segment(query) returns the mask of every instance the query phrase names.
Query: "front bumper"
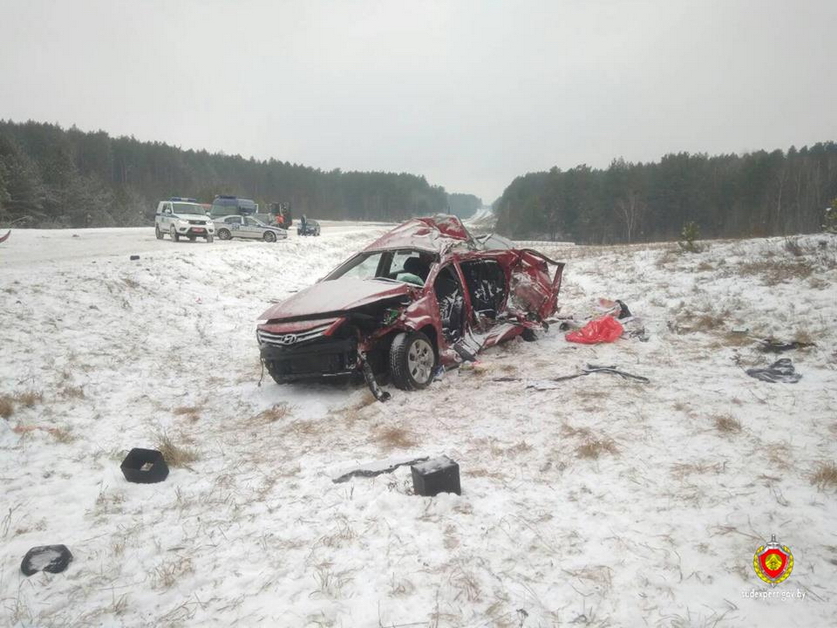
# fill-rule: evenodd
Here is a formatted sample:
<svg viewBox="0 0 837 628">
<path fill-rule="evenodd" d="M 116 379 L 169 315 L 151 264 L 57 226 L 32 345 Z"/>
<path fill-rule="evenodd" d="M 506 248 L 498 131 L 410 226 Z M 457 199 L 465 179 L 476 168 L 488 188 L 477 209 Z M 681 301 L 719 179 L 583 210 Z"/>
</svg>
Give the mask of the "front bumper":
<svg viewBox="0 0 837 628">
<path fill-rule="evenodd" d="M 273 370 L 287 380 L 345 376 L 353 374 L 359 370 L 357 339 L 353 337 L 342 337 L 324 336 L 321 330 L 313 330 L 296 334 L 279 334 L 258 330 L 257 337 L 259 342 L 261 360 L 272 363 Z"/>
<path fill-rule="evenodd" d="M 190 236 L 205 237 L 209 235 L 214 235 L 215 231 L 214 225 L 209 224 L 205 225 L 199 225 L 177 226 L 175 227 L 178 234 L 183 235 Z"/>
</svg>

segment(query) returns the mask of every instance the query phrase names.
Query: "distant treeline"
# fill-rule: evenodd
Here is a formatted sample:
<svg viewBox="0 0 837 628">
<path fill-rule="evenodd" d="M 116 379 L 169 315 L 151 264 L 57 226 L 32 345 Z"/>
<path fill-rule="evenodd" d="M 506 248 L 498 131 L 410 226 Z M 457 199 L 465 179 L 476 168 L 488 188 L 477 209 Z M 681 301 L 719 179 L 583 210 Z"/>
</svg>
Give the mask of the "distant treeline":
<svg viewBox="0 0 837 628">
<path fill-rule="evenodd" d="M 457 216 L 461 218 L 467 218 L 473 215 L 482 205 L 482 200 L 478 197 L 472 194 L 450 193 L 448 195 L 449 213 Z"/>
<path fill-rule="evenodd" d="M 668 240 L 676 239 L 686 223 L 697 223 L 702 237 L 742 237 L 814 232 L 821 229 L 826 206 L 837 196 L 837 143 L 827 142 L 804 148 L 712 156 L 684 153 L 666 155 L 657 163 L 628 163 L 621 159 L 613 161 L 607 170 L 593 169 L 585 165 L 565 171 L 555 168 L 547 172 L 531 173 L 513 180 L 495 204 L 498 232 L 517 238 L 546 238 L 596 244 Z"/>
<path fill-rule="evenodd" d="M 429 185 L 424 177 L 401 173 L 325 171 L 275 160 L 261 161 L 203 151 L 185 150 L 159 142 L 143 142 L 127 137 L 111 137 L 105 132 L 84 132 L 74 128 L 66 130 L 56 125 L 32 122 L 20 123 L 0 120 L 0 225 L 16 224 L 40 226 L 129 226 L 151 224 L 157 201 L 174 196 L 192 197 L 209 204 L 217 193 L 250 198 L 261 204 L 290 201 L 294 215 L 305 213 L 311 217 L 329 219 L 392 220 L 449 211 L 449 196 L 443 187 Z M 458 208 L 461 202 L 460 195 L 451 195 Z"/>
</svg>

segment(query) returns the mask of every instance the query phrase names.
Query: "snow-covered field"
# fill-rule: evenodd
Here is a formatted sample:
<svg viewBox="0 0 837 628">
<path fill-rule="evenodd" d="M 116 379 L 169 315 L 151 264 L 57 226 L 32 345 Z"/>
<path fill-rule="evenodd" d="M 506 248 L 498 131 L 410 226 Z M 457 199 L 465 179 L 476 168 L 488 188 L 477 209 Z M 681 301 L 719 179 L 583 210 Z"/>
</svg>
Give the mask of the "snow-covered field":
<svg viewBox="0 0 837 628">
<path fill-rule="evenodd" d="M 537 343 L 514 342 L 485 352 L 475 368 L 450 372 L 424 392 L 394 392 L 388 404 L 376 403 L 364 387 L 319 384 L 276 386 L 267 376 L 262 384 L 253 324 L 269 303 L 309 284 L 386 229 L 378 225 L 333 225 L 320 237 L 276 242 L 158 243 L 151 229 L 16 231 L 0 249 L 0 412 L 0 544 L 0 619 L 14 626 L 339 626 L 343 627 L 752 626 L 830 626 L 837 620 L 837 500 L 825 465 L 837 462 L 837 242 L 809 236 L 792 245 L 780 239 L 712 243 L 701 253 L 681 253 L 675 245 L 543 250 L 567 261 L 561 313 L 584 319 L 597 297 L 620 298 L 642 319 L 651 338 L 590 347 L 568 343 L 556 327 Z M 331 475 L 349 465 L 395 456 L 448 454 L 461 465 L 463 494 L 427 498 L 411 495 L 410 469 L 335 485 Z M 128 449 L 165 444 L 179 464 L 162 484 L 126 483 L 118 467 Z M 773 535 L 792 550 L 796 562 L 790 579 L 770 590 L 752 571 L 753 553 Z M 76 557 L 65 573 L 22 576 L 19 563 L 29 547 L 65 543 Z M 587 364 L 613 365 L 651 380 L 650 385 L 599 374 L 530 389 L 528 383 L 575 372 Z M 789 356 L 803 377 L 797 384 L 759 382 L 743 370 Z M 809 340 L 817 346 L 776 356 L 759 353 L 755 337 Z"/>
</svg>

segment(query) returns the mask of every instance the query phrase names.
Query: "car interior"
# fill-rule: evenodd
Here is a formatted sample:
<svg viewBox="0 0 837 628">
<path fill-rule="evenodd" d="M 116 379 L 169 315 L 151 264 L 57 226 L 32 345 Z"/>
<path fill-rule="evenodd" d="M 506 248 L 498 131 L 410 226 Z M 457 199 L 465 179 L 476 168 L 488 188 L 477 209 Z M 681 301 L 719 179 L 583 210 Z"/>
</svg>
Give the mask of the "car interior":
<svg viewBox="0 0 837 628">
<path fill-rule="evenodd" d="M 506 296 L 506 279 L 504 270 L 497 261 L 482 259 L 462 262 L 460 266 L 465 279 L 475 316 L 481 316 L 494 320 L 502 309 Z"/>
<path fill-rule="evenodd" d="M 438 302 L 442 325 L 442 332 L 449 343 L 455 342 L 462 337 L 464 326 L 464 294 L 458 277 L 452 265 L 447 265 L 440 270 L 434 282 L 434 291 Z"/>
</svg>

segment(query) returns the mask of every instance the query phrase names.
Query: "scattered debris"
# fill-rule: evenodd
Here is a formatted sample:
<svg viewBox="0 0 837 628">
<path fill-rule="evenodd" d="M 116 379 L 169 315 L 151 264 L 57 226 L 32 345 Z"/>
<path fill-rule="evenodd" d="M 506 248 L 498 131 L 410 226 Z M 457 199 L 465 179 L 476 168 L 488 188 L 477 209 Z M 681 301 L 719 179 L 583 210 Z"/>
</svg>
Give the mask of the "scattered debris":
<svg viewBox="0 0 837 628">
<path fill-rule="evenodd" d="M 414 494 L 424 496 L 434 496 L 440 493 L 450 493 L 461 494 L 461 489 L 459 471 L 459 465 L 446 456 L 443 456 L 411 466 Z"/>
<path fill-rule="evenodd" d="M 772 338 L 763 339 L 759 340 L 760 344 L 759 349 L 765 353 L 780 353 L 791 350 L 816 346 L 814 342 L 802 342 L 796 341 L 784 342 L 771 337 Z"/>
<path fill-rule="evenodd" d="M 417 458 L 413 457 L 407 458 L 391 458 L 384 460 L 372 462 L 341 471 L 335 476 L 331 478 L 334 483 L 342 483 L 347 481 L 353 477 L 374 477 L 386 473 L 391 473 L 400 466 L 413 465 L 422 462 L 427 461 L 429 457 L 425 456 Z"/>
<path fill-rule="evenodd" d="M 27 552 L 22 561 L 20 569 L 25 576 L 30 576 L 40 571 L 52 573 L 59 573 L 64 571 L 73 559 L 73 555 L 65 545 L 59 544 L 33 547 Z"/>
<path fill-rule="evenodd" d="M 130 255 L 130 260 L 132 261 L 136 261 L 140 259 L 140 256 L 138 255 Z"/>
<path fill-rule="evenodd" d="M 588 322 L 582 329 L 570 332 L 565 335 L 567 341 L 585 344 L 595 344 L 603 342 L 613 342 L 621 336 L 624 331 L 622 324 L 610 315 Z"/>
<path fill-rule="evenodd" d="M 612 300 L 600 298 L 597 303 L 596 308 L 606 314 L 614 317 L 620 320 L 632 317 L 632 315 L 627 305 L 622 301 L 618 299 Z"/>
<path fill-rule="evenodd" d="M 366 383 L 369 389 L 376 399 L 381 402 L 385 402 L 391 399 L 391 393 L 382 389 L 376 379 L 371 367 L 368 362 L 364 353 L 360 352 L 359 355 L 359 360 L 361 367 L 361 371 L 364 377 Z"/>
<path fill-rule="evenodd" d="M 750 376 L 765 382 L 774 383 L 796 383 L 802 378 L 801 374 L 795 372 L 791 359 L 787 358 L 783 358 L 778 360 L 766 368 L 761 368 L 747 369 L 746 373 Z"/>
<path fill-rule="evenodd" d="M 157 450 L 134 448 L 128 454 L 121 464 L 121 469 L 126 480 L 135 483 L 157 483 L 165 480 L 169 473 L 169 469 L 162 453 Z"/>
<path fill-rule="evenodd" d="M 533 381 L 526 386 L 533 389 L 544 390 L 556 388 L 550 384 L 569 380 L 595 373 L 602 373 L 618 375 L 624 379 L 632 379 L 647 384 L 651 382 L 648 378 L 622 371 L 613 366 L 598 366 L 589 364 L 579 372 L 571 375 L 561 376 L 544 380 Z M 521 378 L 504 376 L 491 380 L 497 382 L 504 382 L 521 381 Z"/>
</svg>

